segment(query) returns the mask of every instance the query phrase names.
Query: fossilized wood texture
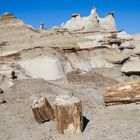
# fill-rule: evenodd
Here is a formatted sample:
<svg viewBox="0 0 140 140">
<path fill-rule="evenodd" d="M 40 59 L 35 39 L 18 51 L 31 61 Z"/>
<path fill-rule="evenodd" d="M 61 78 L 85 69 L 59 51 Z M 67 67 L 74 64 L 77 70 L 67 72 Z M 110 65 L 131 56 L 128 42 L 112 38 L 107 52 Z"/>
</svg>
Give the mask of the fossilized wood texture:
<svg viewBox="0 0 140 140">
<path fill-rule="evenodd" d="M 33 101 L 32 106 L 32 110 L 35 118 L 38 123 L 40 124 L 46 121 L 50 121 L 50 120 L 54 119 L 54 112 L 51 106 L 47 100 L 46 98 L 39 96 L 37 97 L 32 97 L 32 103 Z"/>
<path fill-rule="evenodd" d="M 115 85 L 111 87 L 109 87 L 105 89 L 104 90 L 103 94 L 104 100 L 106 106 L 111 105 L 121 104 L 125 104 L 135 102 L 139 102 L 140 100 L 140 81 L 133 81 L 131 82 L 127 82 Z"/>
<path fill-rule="evenodd" d="M 83 129 L 83 121 L 82 110 L 82 106 L 81 101 L 80 101 L 75 97 L 70 97 L 66 95 L 61 95 L 63 96 L 58 96 L 55 101 L 54 106 L 54 110 L 56 121 L 56 125 L 57 129 L 60 134 L 72 134 L 81 133 L 81 132 Z"/>
</svg>

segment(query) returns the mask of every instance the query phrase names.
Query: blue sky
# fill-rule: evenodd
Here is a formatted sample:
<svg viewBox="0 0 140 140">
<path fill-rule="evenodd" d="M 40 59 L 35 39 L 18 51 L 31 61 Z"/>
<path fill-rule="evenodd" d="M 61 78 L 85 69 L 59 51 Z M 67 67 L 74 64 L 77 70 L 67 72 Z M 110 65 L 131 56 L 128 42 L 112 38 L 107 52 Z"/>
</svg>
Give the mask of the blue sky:
<svg viewBox="0 0 140 140">
<path fill-rule="evenodd" d="M 117 25 L 118 30 L 123 29 L 127 32 L 131 34 L 136 33 L 140 33 L 140 0 L 0 0 L 0 15 L 1 15 L 5 12 L 12 12 L 14 15 L 28 23 L 37 28 L 39 27 L 39 23 L 43 21 L 45 22 L 47 28 L 49 28 L 56 25 L 59 25 L 69 19 L 71 14 L 74 13 L 79 13 L 83 15 L 83 16 L 87 16 L 93 6 L 96 6 L 99 14 L 99 16 L 104 17 L 107 12 L 115 12 L 115 17 Z"/>
</svg>

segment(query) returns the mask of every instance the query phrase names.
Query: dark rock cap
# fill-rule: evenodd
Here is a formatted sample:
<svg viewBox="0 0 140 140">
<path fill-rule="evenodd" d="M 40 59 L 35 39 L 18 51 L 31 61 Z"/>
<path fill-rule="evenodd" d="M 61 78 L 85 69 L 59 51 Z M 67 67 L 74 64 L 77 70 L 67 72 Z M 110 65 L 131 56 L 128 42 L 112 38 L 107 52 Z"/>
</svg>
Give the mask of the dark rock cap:
<svg viewBox="0 0 140 140">
<path fill-rule="evenodd" d="M 106 16 L 111 15 L 114 17 L 114 12 L 110 12 L 106 14 Z"/>
<path fill-rule="evenodd" d="M 81 18 L 81 15 L 76 13 L 77 14 L 72 14 L 71 17 L 75 17 L 80 16 Z"/>
</svg>

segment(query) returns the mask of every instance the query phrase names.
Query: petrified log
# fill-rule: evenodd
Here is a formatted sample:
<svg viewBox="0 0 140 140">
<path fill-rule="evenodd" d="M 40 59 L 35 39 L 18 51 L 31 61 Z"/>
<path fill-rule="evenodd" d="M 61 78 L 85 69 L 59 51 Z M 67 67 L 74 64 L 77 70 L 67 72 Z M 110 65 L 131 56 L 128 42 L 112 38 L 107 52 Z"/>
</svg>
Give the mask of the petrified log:
<svg viewBox="0 0 140 140">
<path fill-rule="evenodd" d="M 59 96 L 55 99 L 54 108 L 55 117 L 56 121 L 56 125 L 57 129 L 60 134 L 73 134 L 80 133 L 83 129 L 83 124 L 82 109 L 82 105 L 81 101 L 80 101 L 75 97 L 71 97 L 67 95 L 61 95 Z"/>
<path fill-rule="evenodd" d="M 125 104 L 135 102 L 139 102 L 140 100 L 140 81 L 130 81 L 132 82 L 127 82 L 118 84 L 111 87 L 109 87 L 105 89 L 104 90 L 103 94 L 104 100 L 106 106 L 110 105 L 121 104 Z"/>
<path fill-rule="evenodd" d="M 50 120 L 54 119 L 54 112 L 51 106 L 47 100 L 46 98 L 39 96 L 33 96 L 31 97 L 32 101 L 32 110 L 35 118 L 38 123 L 40 124 L 46 121 L 50 121 Z"/>
</svg>

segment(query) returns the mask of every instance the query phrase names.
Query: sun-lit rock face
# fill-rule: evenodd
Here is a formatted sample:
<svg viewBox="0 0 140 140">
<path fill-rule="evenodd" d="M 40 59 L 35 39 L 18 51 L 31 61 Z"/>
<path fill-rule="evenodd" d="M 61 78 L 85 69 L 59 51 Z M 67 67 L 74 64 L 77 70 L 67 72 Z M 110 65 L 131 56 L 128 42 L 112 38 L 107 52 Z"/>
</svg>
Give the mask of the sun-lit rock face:
<svg viewBox="0 0 140 140">
<path fill-rule="evenodd" d="M 106 17 L 101 20 L 100 21 L 99 25 L 100 23 L 100 29 L 110 31 L 116 31 L 117 29 L 116 28 L 116 24 L 114 18 L 114 14 L 112 13 L 108 13 L 106 16 Z"/>
<path fill-rule="evenodd" d="M 70 30 L 80 30 L 84 29 L 84 30 L 88 29 L 87 30 L 92 28 L 95 29 L 99 27 L 99 23 L 98 21 L 96 8 L 94 8 L 91 12 L 91 14 L 89 16 L 85 17 L 83 17 L 79 14 L 73 14 L 71 19 L 70 20 L 66 22 L 67 23 L 63 25 L 63 28 L 66 28 Z"/>
<path fill-rule="evenodd" d="M 20 65 L 25 69 L 27 74 L 34 78 L 42 78 L 46 80 L 53 80 L 65 78 L 65 71 L 64 71 L 60 60 L 59 59 L 46 57 L 47 58 L 38 59 L 34 59 L 20 62 Z"/>
<path fill-rule="evenodd" d="M 71 19 L 64 24 L 63 23 L 62 28 L 66 28 L 70 30 L 70 31 L 81 30 L 98 30 L 113 31 L 117 31 L 116 26 L 114 18 L 114 14 L 112 13 L 108 13 L 106 17 L 104 18 L 100 18 L 98 15 L 96 8 L 93 8 L 91 11 L 90 15 L 86 17 L 83 17 L 79 14 L 73 14 Z"/>
</svg>

